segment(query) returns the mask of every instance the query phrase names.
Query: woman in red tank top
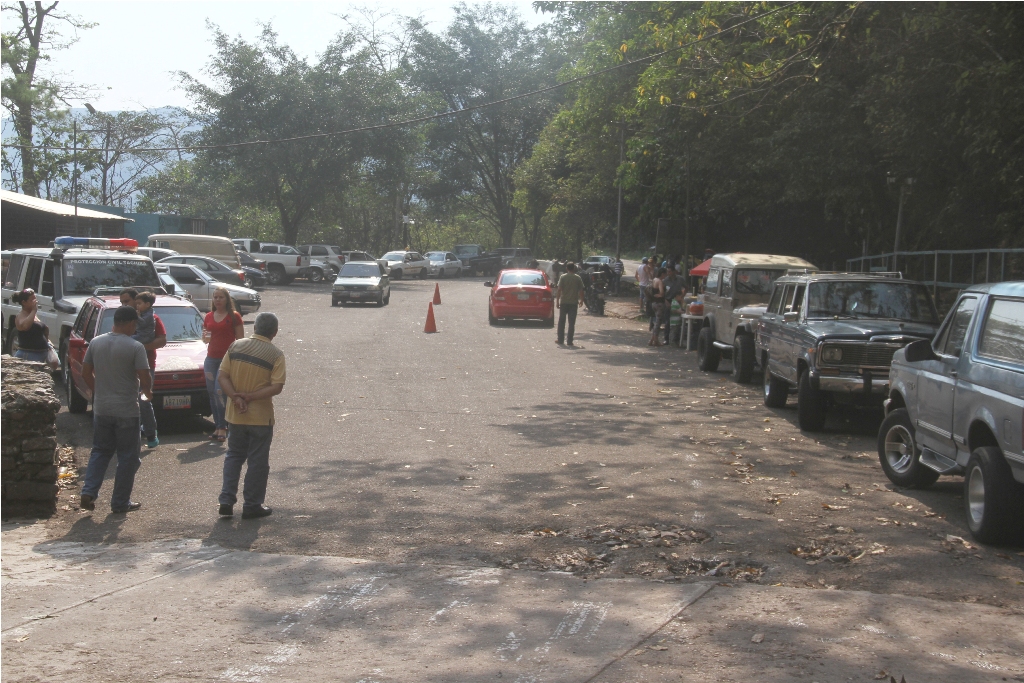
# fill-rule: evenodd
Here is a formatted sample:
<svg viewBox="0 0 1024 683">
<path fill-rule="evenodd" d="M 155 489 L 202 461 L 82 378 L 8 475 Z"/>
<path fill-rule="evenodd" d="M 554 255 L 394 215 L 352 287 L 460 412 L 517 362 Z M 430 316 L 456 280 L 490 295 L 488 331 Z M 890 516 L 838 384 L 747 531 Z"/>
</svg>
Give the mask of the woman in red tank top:
<svg viewBox="0 0 1024 683">
<path fill-rule="evenodd" d="M 223 358 L 231 344 L 245 335 L 242 317 L 235 311 L 233 303 L 227 290 L 223 288 L 216 288 L 213 295 L 211 311 L 206 315 L 204 322 L 203 339 L 208 345 L 208 354 L 204 364 L 205 378 L 216 430 L 211 434 L 211 438 L 222 442 L 226 440 L 227 428 L 224 398 L 217 381 L 218 372 Z"/>
</svg>

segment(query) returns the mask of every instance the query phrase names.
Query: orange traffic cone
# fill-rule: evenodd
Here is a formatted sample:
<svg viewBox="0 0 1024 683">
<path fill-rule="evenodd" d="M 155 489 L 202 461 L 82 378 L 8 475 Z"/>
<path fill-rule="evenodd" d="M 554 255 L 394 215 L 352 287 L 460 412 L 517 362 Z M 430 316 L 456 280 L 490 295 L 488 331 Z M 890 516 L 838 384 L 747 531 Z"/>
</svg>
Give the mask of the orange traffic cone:
<svg viewBox="0 0 1024 683">
<path fill-rule="evenodd" d="M 434 333 L 438 332 L 435 321 L 433 309 L 433 303 L 428 303 L 428 311 L 425 325 L 424 330 L 425 333 Z"/>
<path fill-rule="evenodd" d="M 433 305 L 441 305 L 441 298 L 439 288 L 439 284 L 435 283 L 435 292 L 433 298 Z"/>
</svg>

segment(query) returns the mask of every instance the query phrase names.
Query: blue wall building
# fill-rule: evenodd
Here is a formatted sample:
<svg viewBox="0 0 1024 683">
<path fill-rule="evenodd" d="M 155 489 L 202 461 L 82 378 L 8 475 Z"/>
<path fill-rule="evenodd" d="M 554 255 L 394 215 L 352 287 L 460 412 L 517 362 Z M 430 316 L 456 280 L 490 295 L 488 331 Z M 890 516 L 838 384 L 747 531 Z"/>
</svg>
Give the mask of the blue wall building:
<svg viewBox="0 0 1024 683">
<path fill-rule="evenodd" d="M 124 208 L 84 204 L 78 206 L 98 211 L 117 215 L 133 220 L 132 224 L 125 222 L 124 237 L 137 240 L 140 246 L 144 246 L 151 234 L 198 234 L 228 237 L 228 221 L 224 219 L 210 219 L 162 214 L 124 212 Z"/>
</svg>

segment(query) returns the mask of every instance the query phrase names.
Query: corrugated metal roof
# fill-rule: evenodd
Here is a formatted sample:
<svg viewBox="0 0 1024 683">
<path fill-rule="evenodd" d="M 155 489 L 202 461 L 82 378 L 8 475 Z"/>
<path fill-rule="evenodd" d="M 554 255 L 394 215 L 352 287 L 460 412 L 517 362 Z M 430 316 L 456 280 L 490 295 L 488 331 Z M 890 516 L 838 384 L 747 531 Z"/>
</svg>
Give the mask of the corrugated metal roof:
<svg viewBox="0 0 1024 683">
<path fill-rule="evenodd" d="M 55 202 L 6 190 L 0 190 L 0 201 L 13 203 L 28 208 L 56 215 L 69 216 L 75 216 L 75 207 L 71 205 Z M 117 215 L 78 207 L 78 217 L 100 220 L 134 222 L 132 219 Z"/>
</svg>

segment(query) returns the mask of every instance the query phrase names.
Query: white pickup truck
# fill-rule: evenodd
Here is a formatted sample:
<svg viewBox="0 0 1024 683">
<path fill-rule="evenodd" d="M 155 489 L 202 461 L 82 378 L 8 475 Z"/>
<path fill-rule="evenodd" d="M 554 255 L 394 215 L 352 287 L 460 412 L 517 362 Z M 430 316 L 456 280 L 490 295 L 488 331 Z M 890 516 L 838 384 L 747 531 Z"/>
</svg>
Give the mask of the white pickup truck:
<svg viewBox="0 0 1024 683">
<path fill-rule="evenodd" d="M 267 278 L 270 285 L 289 284 L 295 277 L 306 277 L 310 267 L 310 257 L 299 252 L 295 247 L 281 244 L 261 242 L 250 239 L 232 239 L 233 244 L 253 254 L 259 253 L 259 258 L 266 261 Z"/>
</svg>

